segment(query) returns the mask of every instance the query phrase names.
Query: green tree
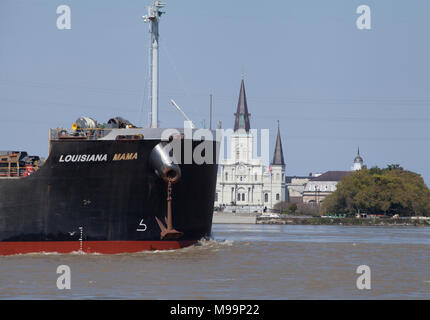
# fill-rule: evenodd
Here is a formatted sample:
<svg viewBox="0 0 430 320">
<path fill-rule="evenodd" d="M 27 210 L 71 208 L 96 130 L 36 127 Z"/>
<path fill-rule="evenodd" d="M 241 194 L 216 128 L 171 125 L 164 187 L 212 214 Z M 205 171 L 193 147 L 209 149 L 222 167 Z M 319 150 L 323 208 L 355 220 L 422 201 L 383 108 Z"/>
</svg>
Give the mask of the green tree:
<svg viewBox="0 0 430 320">
<path fill-rule="evenodd" d="M 402 216 L 424 215 L 429 217 L 430 213 L 430 191 L 425 184 L 421 176 L 413 172 L 405 170 L 400 165 L 389 165 L 386 169 L 382 169 L 375 167 L 369 169 L 365 168 L 354 172 L 342 179 L 337 186 L 337 190 L 325 199 L 322 208 L 323 213 L 341 213 L 354 214 L 359 211 L 374 214 L 398 214 Z"/>
<path fill-rule="evenodd" d="M 294 214 L 297 210 L 297 205 L 296 203 L 292 203 L 289 207 L 288 209 L 289 213 Z"/>
</svg>

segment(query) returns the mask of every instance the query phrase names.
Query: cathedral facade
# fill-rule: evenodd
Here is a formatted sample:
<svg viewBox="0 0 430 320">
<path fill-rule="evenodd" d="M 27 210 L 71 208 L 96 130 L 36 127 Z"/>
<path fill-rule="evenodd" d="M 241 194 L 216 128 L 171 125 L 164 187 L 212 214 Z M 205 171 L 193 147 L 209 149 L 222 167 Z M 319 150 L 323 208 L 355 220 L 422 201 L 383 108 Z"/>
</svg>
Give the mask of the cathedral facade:
<svg viewBox="0 0 430 320">
<path fill-rule="evenodd" d="M 276 203 L 286 200 L 285 165 L 282 147 L 279 125 L 279 123 L 273 159 L 269 168 L 263 164 L 261 159 L 254 159 L 254 137 L 251 132 L 250 119 L 245 91 L 244 80 L 242 80 L 240 90 L 239 99 L 235 115 L 234 130 L 230 140 L 230 147 L 231 153 L 230 158 L 221 161 L 217 179 L 216 193 L 215 198 L 215 206 L 227 212 L 260 212 L 266 209 L 272 209 Z"/>
</svg>

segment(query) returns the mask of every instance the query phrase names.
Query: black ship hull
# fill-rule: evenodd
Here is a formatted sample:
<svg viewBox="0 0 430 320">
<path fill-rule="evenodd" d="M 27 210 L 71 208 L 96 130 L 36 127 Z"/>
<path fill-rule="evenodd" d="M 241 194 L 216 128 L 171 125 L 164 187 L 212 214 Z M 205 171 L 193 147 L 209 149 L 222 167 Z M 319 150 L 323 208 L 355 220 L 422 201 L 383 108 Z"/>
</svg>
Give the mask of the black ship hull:
<svg viewBox="0 0 430 320">
<path fill-rule="evenodd" d="M 52 141 L 50 154 L 43 166 L 33 174 L 24 178 L 0 178 L 0 255 L 35 252 L 87 252 L 110 253 L 135 252 L 145 250 L 175 249 L 190 245 L 211 234 L 212 219 L 217 170 L 216 160 L 214 155 L 212 163 L 196 164 L 193 159 L 190 164 L 185 164 L 183 151 L 180 163 L 181 177 L 172 187 L 172 222 L 174 229 L 182 233 L 180 237 L 174 240 L 162 239 L 160 221 L 167 224 L 167 183 L 154 171 L 149 162 L 149 154 L 161 140 L 76 140 Z M 219 146 L 216 141 L 207 141 L 216 151 Z M 193 151 L 199 144 L 203 141 L 191 141 Z M 184 150 L 184 139 L 180 146 Z"/>
</svg>

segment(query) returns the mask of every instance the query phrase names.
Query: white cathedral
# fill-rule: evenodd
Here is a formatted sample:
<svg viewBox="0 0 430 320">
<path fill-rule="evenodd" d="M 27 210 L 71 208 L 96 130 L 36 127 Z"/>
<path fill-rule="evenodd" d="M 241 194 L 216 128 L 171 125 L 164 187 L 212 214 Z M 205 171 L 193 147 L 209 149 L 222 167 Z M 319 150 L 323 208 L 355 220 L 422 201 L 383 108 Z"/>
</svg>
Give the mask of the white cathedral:
<svg viewBox="0 0 430 320">
<path fill-rule="evenodd" d="M 254 137 L 250 131 L 250 115 L 248 111 L 247 103 L 244 84 L 244 80 L 242 79 L 237 110 L 235 114 L 234 132 L 231 137 L 231 158 L 220 161 L 220 170 L 217 177 L 216 193 L 215 198 L 215 207 L 221 208 L 228 212 L 259 212 L 264 210 L 273 208 L 277 202 L 286 201 L 285 165 L 280 134 L 279 123 L 273 159 L 270 167 L 268 168 L 263 164 L 261 159 L 253 159 L 254 149 Z"/>
</svg>

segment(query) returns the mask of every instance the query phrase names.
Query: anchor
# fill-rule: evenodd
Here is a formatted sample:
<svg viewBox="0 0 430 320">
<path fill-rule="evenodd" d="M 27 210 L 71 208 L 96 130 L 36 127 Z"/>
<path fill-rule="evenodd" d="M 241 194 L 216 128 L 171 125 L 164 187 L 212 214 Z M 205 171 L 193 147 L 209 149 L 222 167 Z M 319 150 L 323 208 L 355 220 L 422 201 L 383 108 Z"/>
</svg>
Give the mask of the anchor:
<svg viewBox="0 0 430 320">
<path fill-rule="evenodd" d="M 173 228 L 172 223 L 172 186 L 173 184 L 172 179 L 168 179 L 167 194 L 167 217 L 165 217 L 165 222 L 167 226 L 167 229 L 165 226 L 156 216 L 155 218 L 161 230 L 161 239 L 164 240 L 171 240 L 180 238 L 183 236 L 183 232 L 178 231 Z"/>
<path fill-rule="evenodd" d="M 162 240 L 172 240 L 181 238 L 183 236 L 183 232 L 178 231 L 173 228 L 172 221 L 172 192 L 173 184 L 179 181 L 181 175 L 181 171 L 178 165 L 171 158 L 165 148 L 165 143 L 160 143 L 155 146 L 150 155 L 150 164 L 154 167 L 156 174 L 164 180 L 167 184 L 167 217 L 164 218 L 167 228 L 157 216 L 155 218 L 161 230 L 160 236 Z"/>
</svg>

